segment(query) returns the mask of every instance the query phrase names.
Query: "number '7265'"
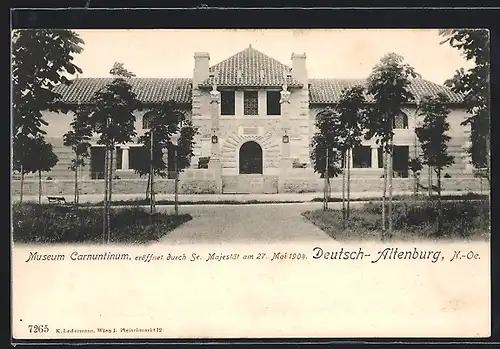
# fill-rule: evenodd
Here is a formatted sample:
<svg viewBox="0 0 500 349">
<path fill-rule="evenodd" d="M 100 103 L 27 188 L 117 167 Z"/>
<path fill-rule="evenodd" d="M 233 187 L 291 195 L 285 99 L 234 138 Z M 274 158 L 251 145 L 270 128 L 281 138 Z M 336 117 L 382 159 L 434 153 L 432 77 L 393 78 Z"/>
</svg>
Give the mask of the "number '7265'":
<svg viewBox="0 0 500 349">
<path fill-rule="evenodd" d="M 49 332 L 49 330 L 48 325 L 28 325 L 29 331 L 31 333 L 45 333 Z"/>
</svg>

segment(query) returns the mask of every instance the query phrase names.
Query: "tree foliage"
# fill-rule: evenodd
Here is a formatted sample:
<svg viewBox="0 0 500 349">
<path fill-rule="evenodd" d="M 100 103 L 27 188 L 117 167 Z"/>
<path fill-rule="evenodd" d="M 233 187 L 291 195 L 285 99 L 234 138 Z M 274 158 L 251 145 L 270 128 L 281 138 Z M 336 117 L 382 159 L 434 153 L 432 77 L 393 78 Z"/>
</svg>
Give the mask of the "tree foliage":
<svg viewBox="0 0 500 349">
<path fill-rule="evenodd" d="M 448 102 L 448 98 L 444 94 L 440 93 L 437 97 L 424 97 L 421 102 L 420 109 L 420 115 L 424 116 L 423 124 L 415 130 L 421 146 L 423 154 L 423 163 L 434 169 L 437 176 L 438 214 L 438 224 L 437 233 L 441 235 L 443 222 L 443 215 L 441 201 L 441 176 L 443 168 L 447 167 L 454 163 L 454 157 L 448 154 L 447 144 L 451 137 L 446 134 L 450 127 L 446 119 L 450 111 L 447 106 Z"/>
<path fill-rule="evenodd" d="M 393 53 L 389 53 L 382 58 L 379 64 L 374 67 L 368 79 L 367 92 L 373 97 L 374 103 L 367 113 L 364 126 L 368 130 L 365 134 L 365 139 L 370 139 L 375 136 L 377 144 L 381 144 L 384 154 L 384 179 L 382 201 L 382 222 L 383 226 L 382 237 L 385 240 L 385 209 L 386 193 L 387 185 L 389 190 L 388 211 L 388 224 L 389 237 L 392 232 L 392 181 L 393 173 L 392 164 L 393 142 L 394 132 L 393 130 L 396 116 L 402 113 L 403 106 L 407 104 L 416 97 L 410 91 L 411 80 L 418 76 L 413 67 L 405 63 L 403 57 Z"/>
<path fill-rule="evenodd" d="M 88 121 L 93 127 L 93 131 L 99 134 L 99 138 L 98 143 L 108 145 L 112 147 L 116 144 L 130 142 L 136 134 L 135 127 L 135 119 L 134 111 L 139 109 L 139 102 L 136 97 L 136 94 L 132 91 L 132 87 L 123 77 L 117 77 L 93 95 L 90 102 L 90 106 L 86 111 L 88 114 Z"/>
<path fill-rule="evenodd" d="M 42 116 L 42 110 L 65 110 L 62 105 L 57 103 L 58 94 L 53 91 L 53 87 L 60 83 L 70 83 L 65 75 L 69 74 L 82 73 L 81 69 L 73 63 L 74 55 L 82 52 L 83 41 L 74 31 L 63 29 L 37 29 L 35 30 L 15 30 L 12 39 L 12 92 L 13 114 L 13 134 L 15 138 L 20 133 L 34 138 L 45 133 L 42 129 L 43 125 L 47 125 Z"/>
<path fill-rule="evenodd" d="M 471 126 L 471 146 L 469 149 L 472 159 L 473 165 L 477 168 L 489 167 L 488 163 L 489 159 L 490 125 L 490 108 L 489 104 L 490 96 L 490 38 L 488 30 L 482 29 L 448 29 L 440 31 L 440 35 L 444 37 L 443 43 L 448 43 L 450 46 L 459 50 L 467 60 L 474 62 L 474 67 L 470 69 L 466 70 L 462 68 L 456 71 L 454 76 L 445 83 L 448 86 L 455 92 L 462 95 L 465 106 L 467 109 L 468 115 L 462 124 Z"/>
<path fill-rule="evenodd" d="M 355 86 L 343 91 L 339 101 L 335 108 L 339 118 L 340 126 L 338 131 L 339 137 L 339 146 L 341 151 L 345 151 L 348 149 L 352 149 L 360 145 L 361 145 L 361 138 L 365 121 L 366 111 L 365 89 L 361 86 Z"/>
<path fill-rule="evenodd" d="M 167 176 L 168 163 L 166 163 L 164 154 L 172 147 L 170 140 L 172 135 L 179 132 L 180 136 L 178 144 L 177 159 L 178 170 L 181 171 L 190 166 L 191 158 L 193 154 L 194 137 L 197 131 L 185 118 L 184 114 L 179 109 L 175 102 L 169 101 L 162 103 L 150 111 L 144 116 L 149 118 L 149 128 L 143 135 L 139 137 L 138 142 L 143 144 L 144 149 L 148 156 L 142 159 L 135 170 L 140 175 L 146 175 L 150 173 L 151 160 L 149 155 L 151 151 L 151 131 L 153 131 L 153 166 L 154 174 L 163 177 Z"/>
<path fill-rule="evenodd" d="M 374 103 L 368 111 L 364 126 L 367 130 L 365 135 L 365 139 L 370 139 L 376 136 L 376 142 L 384 147 L 387 152 L 391 153 L 390 143 L 394 135 L 393 126 L 395 117 L 402 112 L 403 106 L 411 101 L 415 97 L 410 90 L 411 79 L 419 76 L 416 72 L 409 64 L 404 63 L 404 58 L 394 53 L 389 53 L 382 58 L 379 64 L 375 66 L 368 79 L 367 89 L 367 93 L 373 96 Z"/>
<path fill-rule="evenodd" d="M 34 145 L 34 138 L 25 135 L 21 133 L 13 139 L 13 170 L 20 172 L 23 175 L 31 172 L 28 165 L 30 158 L 31 149 Z"/>
<path fill-rule="evenodd" d="M 129 78 L 137 76 L 135 74 L 129 71 L 125 68 L 123 63 L 119 62 L 115 62 L 113 66 L 110 70 L 109 73 L 113 76 L 120 76 L 125 78 Z"/>
<path fill-rule="evenodd" d="M 328 107 L 317 114 L 315 124 L 318 131 L 312 136 L 311 143 L 312 148 L 310 156 L 315 172 L 320 174 L 323 179 L 326 175 L 326 158 L 327 149 L 329 150 L 328 163 L 328 178 L 335 177 L 342 173 L 341 161 L 342 157 L 340 151 L 334 152 L 331 150 L 341 148 L 339 136 L 340 122 L 340 118 L 338 113 L 333 109 Z"/>
<path fill-rule="evenodd" d="M 70 124 L 71 128 L 63 137 L 63 144 L 69 147 L 73 150 L 75 157 L 71 163 L 70 170 L 76 171 L 81 166 L 85 166 L 85 159 L 89 157 L 90 142 L 92 135 L 92 127 L 89 123 L 88 118 L 89 116 L 88 107 L 84 106 L 76 110 L 74 118 Z"/>
<path fill-rule="evenodd" d="M 63 145 L 71 147 L 75 156 L 71 161 L 70 169 L 75 172 L 74 176 L 74 203 L 77 207 L 79 199 L 78 178 L 78 169 L 86 165 L 85 161 L 89 156 L 89 150 L 91 146 L 90 142 L 92 135 L 92 126 L 89 124 L 88 119 L 89 114 L 86 106 L 80 106 L 76 111 L 73 119 L 70 125 L 71 129 L 63 136 Z"/>
<path fill-rule="evenodd" d="M 421 160 L 417 157 L 415 158 L 411 158 L 408 163 L 408 168 L 409 166 L 410 171 L 416 175 L 417 174 L 423 169 L 423 165 Z"/>
<path fill-rule="evenodd" d="M 14 152 L 14 159 L 13 164 L 14 170 L 20 171 L 22 165 L 22 170 L 24 174 L 50 171 L 57 163 L 59 159 L 53 151 L 53 148 L 51 144 L 46 142 L 43 136 L 39 136 L 35 138 L 25 136 L 24 134 L 14 140 L 18 142 Z"/>
<path fill-rule="evenodd" d="M 57 155 L 53 152 L 53 148 L 51 144 L 46 142 L 42 136 L 34 138 L 26 138 L 27 142 L 25 143 L 26 149 L 26 157 L 23 166 L 23 172 L 28 173 L 47 172 L 51 170 L 57 163 L 58 159 Z"/>
<path fill-rule="evenodd" d="M 448 147 L 447 143 L 452 138 L 445 133 L 449 130 L 450 126 L 446 119 L 451 110 L 447 107 L 448 99 L 445 94 L 438 94 L 438 97 L 424 97 L 421 102 L 419 115 L 424 116 L 423 124 L 415 129 L 418 138 L 423 152 L 423 164 L 430 166 L 437 172 L 453 164 L 454 160 L 453 156 L 448 155 Z"/>
</svg>

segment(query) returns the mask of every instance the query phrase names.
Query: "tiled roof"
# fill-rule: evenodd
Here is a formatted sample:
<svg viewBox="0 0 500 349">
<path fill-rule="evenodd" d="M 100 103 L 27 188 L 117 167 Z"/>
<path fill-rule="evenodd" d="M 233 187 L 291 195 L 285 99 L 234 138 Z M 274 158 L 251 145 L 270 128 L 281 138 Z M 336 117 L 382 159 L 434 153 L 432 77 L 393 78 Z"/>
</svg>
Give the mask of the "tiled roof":
<svg viewBox="0 0 500 349">
<path fill-rule="evenodd" d="M 145 103 L 157 103 L 163 101 L 171 100 L 181 103 L 191 103 L 191 84 L 192 80 L 188 78 L 132 78 L 128 81 L 133 87 L 133 91 L 137 94 L 139 99 Z M 367 82 L 362 79 L 309 79 L 310 104 L 328 104 L 338 102 L 343 89 L 357 85 L 363 85 Z M 71 85 L 66 85 L 62 84 L 55 87 L 54 91 L 61 95 L 61 101 L 68 103 L 84 103 L 89 102 L 92 95 L 94 93 L 112 80 L 111 78 L 79 78 L 72 80 Z M 450 98 L 450 102 L 455 103 L 463 102 L 461 96 L 452 92 L 446 87 L 421 79 L 413 80 L 411 89 L 418 99 L 428 94 L 435 95 L 439 92 L 443 92 Z M 368 95 L 368 101 L 372 100 Z"/>
<path fill-rule="evenodd" d="M 343 90 L 357 85 L 366 86 L 366 80 L 362 79 L 309 79 L 310 103 L 325 104 L 334 103 L 338 102 Z M 410 90 L 417 99 L 421 99 L 424 95 L 436 96 L 439 92 L 443 92 L 449 99 L 450 103 L 461 103 L 463 100 L 462 96 L 453 92 L 449 89 L 445 87 L 429 81 L 421 79 L 413 79 L 411 85 Z M 367 95 L 367 100 L 372 103 L 373 97 Z"/>
<path fill-rule="evenodd" d="M 172 100 L 179 103 L 191 103 L 191 86 L 192 80 L 189 78 L 130 78 L 129 81 L 132 87 L 133 91 L 141 102 L 148 103 L 155 103 L 163 101 Z M 89 102 L 93 94 L 108 83 L 112 81 L 112 78 L 78 78 L 71 81 L 71 85 L 60 84 L 54 88 L 54 92 L 59 93 L 63 102 L 68 103 L 84 103 Z"/>
<path fill-rule="evenodd" d="M 248 86 L 257 87 L 262 86 L 275 87 L 282 86 L 286 80 L 288 86 L 302 87 L 301 83 L 293 79 L 289 76 L 285 78 L 285 72 L 291 75 L 291 68 L 255 49 L 250 46 L 248 48 L 209 68 L 209 71 L 216 74 L 205 81 L 200 86 L 210 86 L 215 83 L 219 86 Z"/>
</svg>

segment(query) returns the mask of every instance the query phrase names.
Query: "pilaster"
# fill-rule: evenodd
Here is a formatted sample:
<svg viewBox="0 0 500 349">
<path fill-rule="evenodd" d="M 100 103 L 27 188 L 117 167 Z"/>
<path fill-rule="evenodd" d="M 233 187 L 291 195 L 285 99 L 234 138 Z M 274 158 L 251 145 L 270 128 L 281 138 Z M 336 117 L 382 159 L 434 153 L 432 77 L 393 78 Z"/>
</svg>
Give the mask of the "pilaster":
<svg viewBox="0 0 500 349">
<path fill-rule="evenodd" d="M 374 169 L 378 169 L 378 145 L 372 145 L 371 148 L 371 168 Z"/>
<path fill-rule="evenodd" d="M 212 136 L 211 139 L 211 153 L 210 160 L 208 165 L 209 169 L 213 170 L 218 192 L 222 194 L 222 166 L 220 156 L 220 130 L 219 125 L 220 117 L 219 115 L 220 93 L 217 89 L 217 85 L 213 85 L 213 89 L 210 93 L 210 103 L 211 125 Z"/>
<path fill-rule="evenodd" d="M 279 185 L 278 192 L 284 192 L 284 185 L 286 180 L 287 170 L 292 167 L 292 164 L 290 156 L 290 121 L 289 119 L 290 115 L 290 94 L 285 83 L 281 92 L 281 97 L 280 101 L 281 105 L 281 130 L 282 130 L 280 166 Z"/>
<path fill-rule="evenodd" d="M 128 145 L 125 145 L 121 146 L 122 153 L 121 154 L 121 158 L 122 170 L 128 170 L 129 168 L 129 147 Z"/>
</svg>

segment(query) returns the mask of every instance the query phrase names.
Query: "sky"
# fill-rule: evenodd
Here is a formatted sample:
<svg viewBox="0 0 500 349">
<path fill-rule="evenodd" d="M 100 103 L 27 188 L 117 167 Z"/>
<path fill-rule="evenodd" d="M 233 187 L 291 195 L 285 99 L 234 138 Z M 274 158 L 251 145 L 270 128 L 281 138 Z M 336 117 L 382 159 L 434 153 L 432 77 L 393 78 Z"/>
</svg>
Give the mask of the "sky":
<svg viewBox="0 0 500 349">
<path fill-rule="evenodd" d="M 79 77 L 107 77 L 114 62 L 121 62 L 138 77 L 192 77 L 194 64 L 194 52 L 209 52 L 211 66 L 252 45 L 256 49 L 291 67 L 291 52 L 307 54 L 306 64 L 310 78 L 366 78 L 374 67 L 385 54 L 392 52 L 399 54 L 425 79 L 440 84 L 452 77 L 456 69 L 472 67 L 472 62 L 465 60 L 457 49 L 452 48 L 447 44 L 439 45 L 443 39 L 436 29 L 299 29 L 260 30 L 226 29 L 220 30 L 156 29 L 142 30 L 75 30 L 85 42 L 83 52 L 75 56 L 74 63 L 84 71 Z"/>
</svg>

